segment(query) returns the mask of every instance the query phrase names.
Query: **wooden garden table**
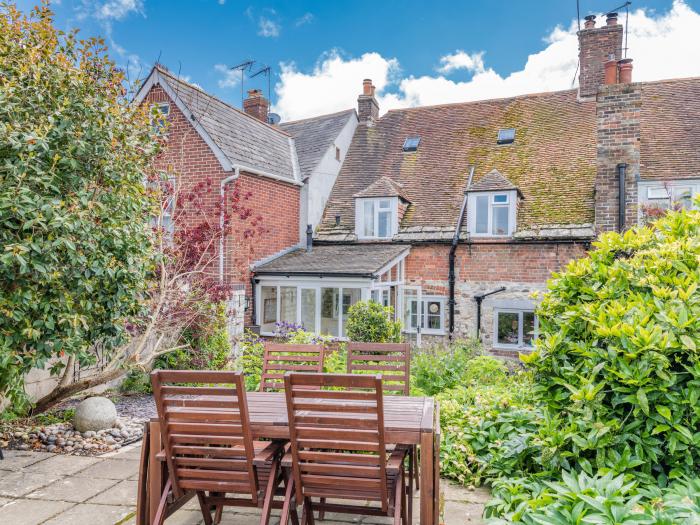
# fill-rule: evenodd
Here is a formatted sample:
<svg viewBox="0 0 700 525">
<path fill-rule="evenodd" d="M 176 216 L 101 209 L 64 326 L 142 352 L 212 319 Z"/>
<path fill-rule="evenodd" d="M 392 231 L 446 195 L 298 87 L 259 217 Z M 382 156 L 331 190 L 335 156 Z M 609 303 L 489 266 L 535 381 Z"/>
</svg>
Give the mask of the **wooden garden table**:
<svg viewBox="0 0 700 525">
<path fill-rule="evenodd" d="M 385 437 L 388 444 L 420 445 L 420 525 L 437 525 L 439 521 L 439 447 L 440 438 L 439 406 L 432 398 L 399 396 L 386 396 L 384 405 Z M 162 448 L 158 418 L 149 422 L 142 446 L 142 465 L 140 471 L 137 510 L 137 525 L 152 524 L 167 476 L 165 464 L 156 457 Z M 270 392 L 248 392 L 247 397 L 253 439 L 268 438 L 289 439 L 286 402 L 284 393 Z"/>
</svg>

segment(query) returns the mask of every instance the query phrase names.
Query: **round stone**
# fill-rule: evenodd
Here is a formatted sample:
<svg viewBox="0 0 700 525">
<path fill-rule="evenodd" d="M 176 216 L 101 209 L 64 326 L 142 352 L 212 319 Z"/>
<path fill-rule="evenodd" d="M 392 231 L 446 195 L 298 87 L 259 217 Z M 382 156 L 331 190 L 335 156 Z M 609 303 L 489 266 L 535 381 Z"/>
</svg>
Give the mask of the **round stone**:
<svg viewBox="0 0 700 525">
<path fill-rule="evenodd" d="M 112 427 L 117 419 L 116 407 L 112 401 L 104 397 L 97 396 L 83 400 L 77 407 L 75 411 L 74 422 L 76 429 L 85 433 L 98 431 Z"/>
</svg>

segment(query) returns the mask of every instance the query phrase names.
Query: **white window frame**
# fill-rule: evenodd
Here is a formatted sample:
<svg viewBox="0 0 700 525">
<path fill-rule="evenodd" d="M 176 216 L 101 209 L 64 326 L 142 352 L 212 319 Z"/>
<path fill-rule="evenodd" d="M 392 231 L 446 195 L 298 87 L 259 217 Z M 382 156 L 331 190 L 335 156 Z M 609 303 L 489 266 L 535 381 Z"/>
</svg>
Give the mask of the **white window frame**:
<svg viewBox="0 0 700 525">
<path fill-rule="evenodd" d="M 638 223 L 643 221 L 643 205 L 655 205 L 662 204 L 662 209 L 671 209 L 674 202 L 678 201 L 679 191 L 683 189 L 690 189 L 691 193 L 691 200 L 700 193 L 700 179 L 675 179 L 667 181 L 640 181 L 638 184 Z"/>
<path fill-rule="evenodd" d="M 398 197 L 380 197 L 378 198 L 357 198 L 355 204 L 356 212 L 355 229 L 358 240 L 375 239 L 390 239 L 398 232 Z M 380 209 L 378 204 L 382 201 L 389 201 L 389 206 L 388 210 L 390 214 L 389 225 L 389 235 L 385 237 L 380 237 L 376 235 L 378 231 Z M 364 209 L 367 202 L 373 202 L 373 231 L 375 235 L 365 235 Z M 388 211 L 384 207 L 382 211 Z"/>
<path fill-rule="evenodd" d="M 421 294 L 420 298 L 416 297 L 405 297 L 404 300 L 408 302 L 419 302 L 420 306 L 418 314 L 420 321 L 420 333 L 427 335 L 445 335 L 445 309 L 447 302 L 447 297 L 436 295 L 427 295 Z M 430 302 L 436 302 L 440 303 L 440 329 L 433 329 L 427 328 L 427 304 Z M 411 327 L 407 319 L 403 319 L 405 333 L 418 333 L 417 327 Z M 404 311 L 408 310 L 404 306 Z"/>
<path fill-rule="evenodd" d="M 493 309 L 493 347 L 505 349 L 517 349 L 532 350 L 535 345 L 527 345 L 523 344 L 524 338 L 524 313 L 534 313 L 534 309 L 510 308 L 503 308 L 497 307 Z M 498 318 L 501 313 L 507 314 L 518 313 L 518 344 L 512 344 L 500 343 L 498 340 Z M 533 340 L 537 340 L 539 333 L 539 320 L 537 315 L 534 315 L 534 336 Z"/>
<path fill-rule="evenodd" d="M 151 126 L 154 132 L 158 135 L 162 135 L 162 131 L 164 128 L 170 115 L 170 102 L 158 102 L 160 103 L 155 103 L 150 106 L 150 111 L 152 112 L 154 108 L 157 108 L 162 116 L 162 118 L 155 118 L 152 114 L 150 118 L 151 122 Z"/>
<path fill-rule="evenodd" d="M 517 198 L 517 193 L 514 189 L 504 191 L 482 192 L 474 192 L 469 194 L 468 201 L 468 208 L 469 232 L 472 237 L 489 237 L 502 238 L 512 236 L 515 230 L 516 222 Z M 487 196 L 489 200 L 488 207 L 488 220 L 486 233 L 480 233 L 476 232 L 476 225 L 477 213 L 476 204 L 478 196 Z M 504 234 L 496 234 L 492 233 L 493 223 L 494 208 L 508 206 L 508 232 Z M 496 203 L 494 197 L 498 195 L 507 195 L 507 203 Z"/>
</svg>

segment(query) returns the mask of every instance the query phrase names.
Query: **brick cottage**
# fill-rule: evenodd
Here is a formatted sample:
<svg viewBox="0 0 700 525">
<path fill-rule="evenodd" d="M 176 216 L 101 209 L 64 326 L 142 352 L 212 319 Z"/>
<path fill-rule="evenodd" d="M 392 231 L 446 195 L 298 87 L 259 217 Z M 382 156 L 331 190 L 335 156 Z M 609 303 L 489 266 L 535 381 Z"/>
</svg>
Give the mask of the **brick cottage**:
<svg viewBox="0 0 700 525">
<path fill-rule="evenodd" d="M 533 292 L 544 289 L 547 279 L 574 258 L 584 255 L 599 231 L 622 230 L 644 219 L 647 212 L 674 206 L 691 206 L 690 197 L 700 191 L 700 78 L 632 83 L 632 61 L 622 56 L 623 28 L 611 12 L 602 27 L 595 27 L 595 17 L 588 17 L 579 35 L 580 76 L 578 89 L 491 100 L 388 111 L 381 119 L 371 80 L 365 80 L 358 101 L 359 123 L 311 243 L 254 265 L 255 321 L 262 334 L 272 334 L 278 321 L 302 323 L 309 330 L 343 337 L 348 307 L 362 298 L 393 306 L 409 338 L 418 343 L 477 335 L 493 353 L 510 357 L 530 348 L 538 330 Z"/>
</svg>

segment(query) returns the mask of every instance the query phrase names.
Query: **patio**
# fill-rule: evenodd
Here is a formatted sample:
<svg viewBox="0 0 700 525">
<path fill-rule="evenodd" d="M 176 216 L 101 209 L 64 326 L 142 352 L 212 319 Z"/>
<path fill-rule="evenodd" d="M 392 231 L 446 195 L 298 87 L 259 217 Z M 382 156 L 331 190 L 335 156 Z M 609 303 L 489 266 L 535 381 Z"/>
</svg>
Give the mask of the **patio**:
<svg viewBox="0 0 700 525">
<path fill-rule="evenodd" d="M 84 457 L 35 452 L 5 451 L 5 460 L 0 461 L 0 522 L 15 525 L 85 525 L 133 525 L 135 521 L 137 476 L 141 443 L 137 443 L 114 453 L 96 457 Z M 490 495 L 486 489 L 469 490 L 442 481 L 441 486 L 445 501 L 444 525 L 473 524 L 482 523 L 483 505 Z M 192 501 L 166 521 L 166 525 L 198 525 L 203 522 L 196 501 Z M 223 524 L 257 525 L 259 513 L 256 509 L 229 510 L 224 511 Z M 322 523 L 329 525 L 353 523 L 390 523 L 390 518 L 362 517 L 328 514 Z M 414 504 L 417 508 L 419 502 L 419 493 L 415 494 Z M 419 516 L 415 512 L 413 522 L 418 524 Z"/>
</svg>

